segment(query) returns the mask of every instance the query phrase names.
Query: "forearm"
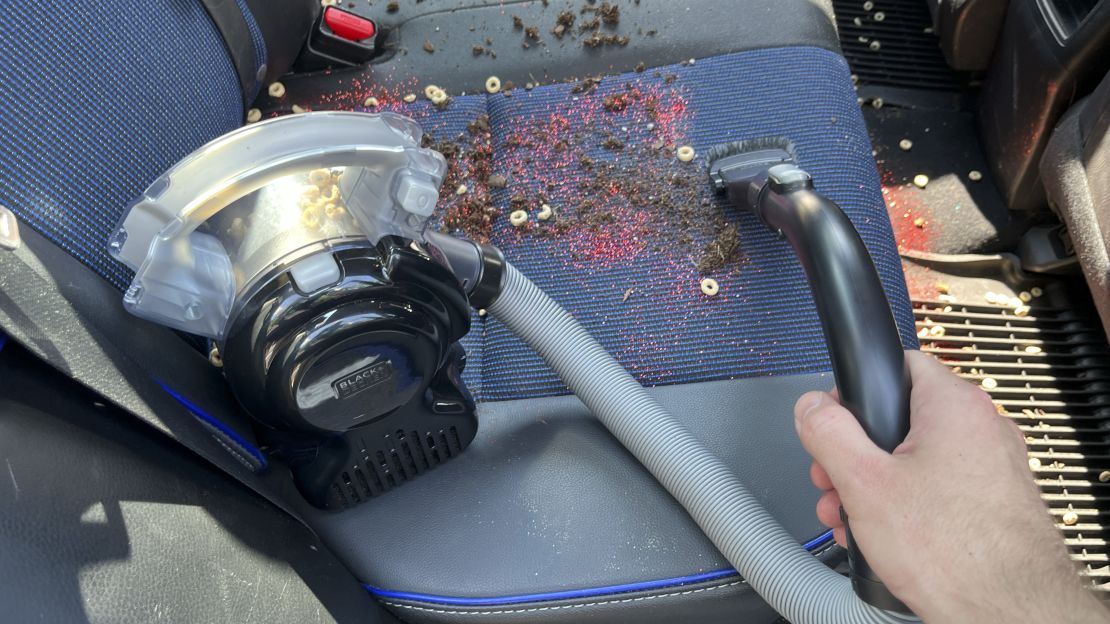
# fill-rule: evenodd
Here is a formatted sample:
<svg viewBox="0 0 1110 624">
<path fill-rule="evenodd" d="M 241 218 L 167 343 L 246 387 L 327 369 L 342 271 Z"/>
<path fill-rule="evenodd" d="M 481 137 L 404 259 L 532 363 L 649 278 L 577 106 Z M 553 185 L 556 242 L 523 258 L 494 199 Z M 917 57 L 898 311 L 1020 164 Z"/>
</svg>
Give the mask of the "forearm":
<svg viewBox="0 0 1110 624">
<path fill-rule="evenodd" d="M 1075 624 L 1110 623 L 1110 611 L 1079 576 L 1060 533 L 1050 517 L 1028 467 L 1027 449 L 1022 432 L 1009 420 L 999 415 L 991 399 L 980 389 L 961 380 L 926 355 L 911 352 L 906 356 L 913 378 L 910 435 L 893 453 L 886 453 L 871 442 L 853 416 L 831 394 L 808 393 L 796 405 L 795 423 L 804 446 L 816 460 L 810 478 L 824 493 L 817 505 L 817 516 L 842 539 L 844 532 L 841 507 L 850 515 L 857 544 L 889 589 L 926 622 L 949 624 L 989 622 Z"/>
<path fill-rule="evenodd" d="M 926 624 L 975 624 L 983 622 L 1078 624 L 1093 624 L 1110 621 L 1110 610 L 1092 591 L 1081 586 L 1078 580 L 1070 578 L 1053 578 L 1042 569 L 1029 568 L 1024 572 L 1030 576 L 1030 589 L 1009 586 L 966 588 L 958 594 L 944 598 L 936 597 L 922 601 L 921 606 L 911 605 Z"/>
<path fill-rule="evenodd" d="M 1102 601 L 1079 574 L 1079 569 L 1071 559 L 1062 535 L 1053 523 L 1036 490 L 1031 488 L 1013 488 L 1006 498 L 1008 503 L 992 508 L 993 529 L 983 526 L 978 531 L 960 534 L 960 518 L 948 515 L 933 522 L 944 526 L 946 557 L 926 559 L 912 572 L 913 585 L 907 592 L 906 601 L 926 623 L 1029 622 L 1063 624 L 1083 624 L 1110 622 L 1110 613 Z M 927 541 L 920 535 L 919 548 Z"/>
</svg>

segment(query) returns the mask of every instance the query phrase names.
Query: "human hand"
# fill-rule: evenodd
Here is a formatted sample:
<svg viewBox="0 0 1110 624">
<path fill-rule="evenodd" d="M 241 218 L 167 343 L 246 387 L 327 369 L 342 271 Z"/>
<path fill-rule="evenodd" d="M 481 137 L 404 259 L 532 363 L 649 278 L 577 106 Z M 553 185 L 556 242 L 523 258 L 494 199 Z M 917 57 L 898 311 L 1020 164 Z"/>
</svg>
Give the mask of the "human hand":
<svg viewBox="0 0 1110 624">
<path fill-rule="evenodd" d="M 913 382 L 910 433 L 892 455 L 872 444 L 854 417 L 830 393 L 812 392 L 802 396 L 795 405 L 795 422 L 802 444 L 814 459 L 810 478 L 824 493 L 816 506 L 819 520 L 833 529 L 836 540 L 845 545 L 845 529 L 838 510 L 842 505 L 851 521 L 853 536 L 867 560 L 891 591 L 926 622 L 1110 622 L 1110 614 L 1091 592 L 1083 588 L 1061 538 L 1045 508 L 1030 473 L 1023 436 L 1014 423 L 998 413 L 987 393 L 952 374 L 933 357 L 911 350 L 905 354 Z"/>
</svg>

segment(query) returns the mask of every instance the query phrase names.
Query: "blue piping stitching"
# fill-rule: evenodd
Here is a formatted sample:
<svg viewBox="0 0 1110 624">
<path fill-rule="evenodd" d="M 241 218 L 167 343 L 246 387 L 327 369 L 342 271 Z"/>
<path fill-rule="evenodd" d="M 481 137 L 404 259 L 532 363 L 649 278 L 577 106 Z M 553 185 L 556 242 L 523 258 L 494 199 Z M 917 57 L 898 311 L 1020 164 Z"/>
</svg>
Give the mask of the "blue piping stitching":
<svg viewBox="0 0 1110 624">
<path fill-rule="evenodd" d="M 364 583 L 365 589 L 376 597 L 397 599 L 454 606 L 492 606 L 582 598 L 588 598 L 614 594 L 660 589 L 727 578 L 739 575 L 735 569 L 730 568 L 697 574 L 671 578 L 574 590 L 496 597 L 472 598 L 434 595 L 381 589 Z M 813 550 L 828 543 L 834 537 L 831 530 L 803 544 L 807 550 Z"/>
<path fill-rule="evenodd" d="M 217 429 L 260 462 L 261 467 L 265 468 L 268 464 L 267 460 L 261 451 L 248 442 L 232 429 L 191 402 L 159 380 L 153 379 L 159 386 L 195 416 Z M 0 352 L 5 347 L 8 341 L 8 335 L 0 333 Z"/>
<path fill-rule="evenodd" d="M 167 393 L 196 417 L 217 429 L 260 462 L 261 467 L 264 468 L 268 465 L 268 461 L 262 452 L 247 441 L 235 431 L 221 421 L 214 417 L 156 378 L 151 378 Z"/>
<path fill-rule="evenodd" d="M 832 540 L 834 535 L 832 530 L 829 530 L 824 533 L 802 545 L 806 550 L 813 551 L 820 547 L 825 545 Z"/>
</svg>

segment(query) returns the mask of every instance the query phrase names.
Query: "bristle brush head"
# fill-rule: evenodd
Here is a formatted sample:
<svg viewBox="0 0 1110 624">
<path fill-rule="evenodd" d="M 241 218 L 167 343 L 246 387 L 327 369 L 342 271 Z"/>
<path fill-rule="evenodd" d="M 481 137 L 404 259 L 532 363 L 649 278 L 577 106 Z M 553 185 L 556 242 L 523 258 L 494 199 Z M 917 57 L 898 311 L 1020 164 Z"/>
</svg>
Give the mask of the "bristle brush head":
<svg viewBox="0 0 1110 624">
<path fill-rule="evenodd" d="M 788 163 L 796 163 L 793 144 L 785 137 L 771 136 L 729 142 L 712 147 L 707 151 L 707 172 L 713 187 L 719 192 L 723 192 L 730 183 L 765 179 L 766 170 L 773 166 Z"/>
<path fill-rule="evenodd" d="M 794 144 L 788 139 L 780 136 L 770 136 L 739 140 L 716 145 L 707 151 L 707 163 L 711 166 L 719 159 L 739 154 L 769 150 L 780 150 L 786 153 L 792 161 L 796 160 Z"/>
</svg>

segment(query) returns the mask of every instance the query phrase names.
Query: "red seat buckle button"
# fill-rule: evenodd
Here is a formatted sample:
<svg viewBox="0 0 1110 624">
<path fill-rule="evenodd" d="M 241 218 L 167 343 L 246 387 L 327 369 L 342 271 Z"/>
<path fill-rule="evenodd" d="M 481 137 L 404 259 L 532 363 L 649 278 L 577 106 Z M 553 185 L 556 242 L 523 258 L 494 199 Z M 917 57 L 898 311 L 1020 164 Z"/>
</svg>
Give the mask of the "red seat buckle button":
<svg viewBox="0 0 1110 624">
<path fill-rule="evenodd" d="M 352 41 L 362 41 L 373 37 L 376 31 L 376 27 L 373 21 L 349 12 L 331 7 L 326 7 L 324 15 L 324 21 L 334 34 L 344 39 Z"/>
</svg>

